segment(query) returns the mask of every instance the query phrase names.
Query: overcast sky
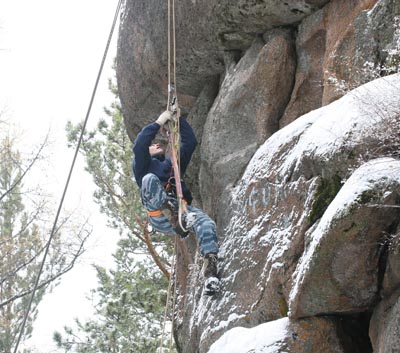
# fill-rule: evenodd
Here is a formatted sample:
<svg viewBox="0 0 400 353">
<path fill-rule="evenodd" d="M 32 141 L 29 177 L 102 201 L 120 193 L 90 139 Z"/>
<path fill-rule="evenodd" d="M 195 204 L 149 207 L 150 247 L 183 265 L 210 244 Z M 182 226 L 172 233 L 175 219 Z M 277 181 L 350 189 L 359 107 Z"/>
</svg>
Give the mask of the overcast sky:
<svg viewBox="0 0 400 353">
<path fill-rule="evenodd" d="M 73 150 L 67 149 L 64 129 L 67 121 L 77 122 L 84 119 L 105 47 L 118 0 L 0 0 L 0 111 L 6 111 L 6 116 L 23 130 L 21 148 L 28 149 L 43 140 L 50 127 L 53 143 L 48 153 L 51 157 L 49 166 L 46 172 L 46 186 L 53 194 L 57 203 L 62 191 L 73 156 Z M 105 227 L 105 219 L 101 216 L 91 198 L 92 189 L 90 176 L 83 172 L 83 162 L 81 157 L 72 178 L 66 201 L 66 208 L 82 207 L 85 213 L 91 216 L 91 223 L 95 225 L 90 245 L 92 250 L 87 253 L 79 266 L 67 274 L 57 288 L 45 297 L 39 308 L 39 314 L 30 345 L 36 347 L 38 352 L 43 353 L 53 351 L 52 334 L 55 329 L 61 330 L 64 325 L 72 323 L 74 317 L 83 318 L 91 313 L 90 303 L 85 299 L 86 295 L 97 283 L 91 264 L 95 262 L 102 265 L 111 265 L 111 253 L 118 236 Z M 117 26 L 91 115 L 89 124 L 93 125 L 103 115 L 102 108 L 111 104 L 112 97 L 108 90 L 107 81 L 113 74 L 111 67 L 112 61 L 116 54 Z M 38 181 L 44 180 L 45 176 L 37 175 Z"/>
</svg>

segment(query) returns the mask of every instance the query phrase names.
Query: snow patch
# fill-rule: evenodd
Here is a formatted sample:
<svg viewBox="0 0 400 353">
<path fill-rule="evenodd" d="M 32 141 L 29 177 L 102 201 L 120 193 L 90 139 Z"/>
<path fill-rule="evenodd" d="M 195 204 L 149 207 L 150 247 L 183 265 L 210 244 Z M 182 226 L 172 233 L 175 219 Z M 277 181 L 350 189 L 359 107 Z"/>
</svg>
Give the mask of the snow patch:
<svg viewBox="0 0 400 353">
<path fill-rule="evenodd" d="M 276 348 L 279 344 L 284 339 L 287 334 L 289 322 L 288 318 L 283 318 L 278 320 L 270 322 L 251 328 L 236 327 L 228 331 L 213 344 L 208 352 L 209 353 L 245 353 L 249 352 L 254 353 L 269 353 L 276 352 Z"/>
<path fill-rule="evenodd" d="M 213 331 L 218 331 L 227 327 L 228 327 L 231 322 L 236 321 L 246 316 L 244 315 L 238 315 L 237 313 L 233 313 L 229 315 L 228 319 L 224 321 L 220 321 L 218 325 L 214 329 L 213 327 Z"/>
</svg>

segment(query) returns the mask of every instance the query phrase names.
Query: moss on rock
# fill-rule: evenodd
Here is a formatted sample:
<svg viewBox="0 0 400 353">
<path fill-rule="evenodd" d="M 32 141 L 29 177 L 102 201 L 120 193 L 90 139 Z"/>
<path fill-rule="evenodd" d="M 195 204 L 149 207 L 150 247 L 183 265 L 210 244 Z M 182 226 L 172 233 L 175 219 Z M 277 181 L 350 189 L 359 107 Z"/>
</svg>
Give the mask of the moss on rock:
<svg viewBox="0 0 400 353">
<path fill-rule="evenodd" d="M 322 217 L 323 214 L 331 202 L 340 190 L 342 186 L 342 180 L 339 175 L 335 175 L 332 179 L 326 179 L 322 178 L 320 184 L 317 189 L 315 199 L 309 216 L 309 220 L 312 225 L 316 220 Z"/>
</svg>

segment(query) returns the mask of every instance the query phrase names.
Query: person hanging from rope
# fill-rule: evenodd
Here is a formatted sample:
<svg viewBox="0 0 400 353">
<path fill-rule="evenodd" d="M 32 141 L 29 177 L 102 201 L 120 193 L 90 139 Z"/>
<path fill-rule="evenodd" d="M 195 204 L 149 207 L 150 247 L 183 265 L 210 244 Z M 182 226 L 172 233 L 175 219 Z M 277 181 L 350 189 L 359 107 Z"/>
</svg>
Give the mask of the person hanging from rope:
<svg viewBox="0 0 400 353">
<path fill-rule="evenodd" d="M 220 283 L 218 277 L 217 259 L 218 245 L 215 222 L 199 208 L 191 206 L 192 196 L 190 191 L 183 179 L 184 174 L 187 168 L 197 144 L 194 132 L 184 117 L 179 117 L 180 131 L 180 168 L 182 191 L 186 206 L 181 222 L 179 222 L 179 208 L 176 193 L 175 182 L 171 157 L 165 155 L 165 151 L 161 144 L 153 142 L 157 134 L 164 125 L 173 118 L 173 114 L 167 110 L 160 115 L 156 121 L 144 127 L 136 138 L 133 148 L 134 155 L 133 164 L 133 170 L 136 181 L 141 191 L 142 203 L 148 212 L 150 225 L 157 231 L 168 234 L 176 234 L 184 238 L 192 231 L 197 237 L 200 251 L 204 259 L 203 273 L 204 277 L 204 294 L 212 295 L 219 290 Z"/>
</svg>

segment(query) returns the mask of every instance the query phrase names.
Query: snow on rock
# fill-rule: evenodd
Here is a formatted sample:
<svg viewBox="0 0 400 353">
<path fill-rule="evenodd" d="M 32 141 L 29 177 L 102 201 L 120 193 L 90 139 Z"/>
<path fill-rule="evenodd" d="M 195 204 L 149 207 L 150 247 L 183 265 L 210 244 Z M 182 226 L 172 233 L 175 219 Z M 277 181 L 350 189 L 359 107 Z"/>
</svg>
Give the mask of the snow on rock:
<svg viewBox="0 0 400 353">
<path fill-rule="evenodd" d="M 374 136 L 379 138 L 384 130 L 388 128 L 388 124 L 400 110 L 400 73 L 372 81 L 350 92 L 345 96 L 327 106 L 313 111 L 296 120 L 285 128 L 280 130 L 264 143 L 258 150 L 250 163 L 242 179 L 242 184 L 237 188 L 239 193 L 247 191 L 243 187 L 264 174 L 269 172 L 265 165 L 272 165 L 281 179 L 293 177 L 305 172 L 311 172 L 304 163 L 309 159 L 317 162 L 319 167 L 329 167 L 330 162 L 337 159 L 339 154 L 349 153 L 354 149 L 362 147 L 364 151 L 356 151 L 365 153 L 371 146 L 367 146 L 378 142 L 373 140 Z M 278 165 L 276 159 L 277 155 L 282 163 Z M 334 165 L 337 169 L 341 166 Z M 329 173 L 329 168 L 325 173 Z"/>
<path fill-rule="evenodd" d="M 313 318 L 297 321 L 291 321 L 287 318 L 281 319 L 258 325 L 252 328 L 237 327 L 230 330 L 226 333 L 210 347 L 209 353 L 276 353 L 299 352 L 336 353 L 347 352 L 350 347 L 344 342 L 342 342 L 337 334 L 337 329 L 341 327 L 339 321 L 327 318 Z"/>
<path fill-rule="evenodd" d="M 373 208 L 368 206 L 367 199 L 393 206 L 396 193 L 396 185 L 379 181 L 395 163 L 391 159 L 369 164 L 346 182 L 352 172 L 369 159 L 375 156 L 374 152 L 381 143 L 381 136 L 393 124 L 400 110 L 400 74 L 373 81 L 353 91 L 331 104 L 307 114 L 275 133 L 257 150 L 236 186 L 230 189 L 230 200 L 222 206 L 226 215 L 226 225 L 220 235 L 220 273 L 223 290 L 217 295 L 210 298 L 201 295 L 202 276 L 190 276 L 184 301 L 180 301 L 179 341 L 183 343 L 182 351 L 204 353 L 225 332 L 237 326 L 250 327 L 287 316 L 289 303 L 292 317 L 302 317 L 306 314 L 333 312 L 337 313 L 364 310 L 376 293 L 377 258 L 375 253 L 382 231 L 387 230 L 398 209 L 394 208 Z M 337 281 L 347 288 L 342 306 L 335 296 L 340 292 L 317 291 L 308 278 L 316 278 L 306 271 L 300 271 L 299 259 L 306 262 L 310 249 L 314 249 L 312 259 L 332 259 L 331 263 L 321 263 L 321 269 L 328 268 L 333 272 L 326 282 L 326 288 Z M 347 263 L 343 259 L 355 257 L 364 260 L 371 259 L 363 271 L 359 289 L 347 285 L 352 278 L 346 270 Z M 353 198 L 347 193 L 354 180 L 361 183 L 360 188 L 371 185 L 372 195 L 364 195 L 365 201 L 357 205 L 353 187 Z M 319 255 L 320 246 L 314 247 L 313 239 L 321 232 L 324 224 L 331 224 L 327 231 L 331 236 L 321 236 L 328 246 L 330 237 L 338 242 L 324 248 L 324 256 Z M 344 208 L 346 201 L 352 212 L 344 214 L 340 222 L 328 222 L 338 199 Z M 364 170 L 375 174 L 374 182 L 365 184 L 360 174 Z M 363 266 L 355 261 L 351 273 L 355 273 Z M 322 273 L 313 264 L 312 269 L 323 279 Z M 381 191 L 390 185 L 392 189 L 386 194 Z M 345 210 L 335 208 L 337 216 Z M 338 193 L 341 187 L 346 191 Z M 336 201 L 327 209 L 332 200 Z M 326 302 L 331 306 L 322 307 Z M 312 268 L 304 264 L 304 269 Z M 294 280 L 297 289 L 293 290 Z M 344 241 L 351 238 L 352 243 Z"/>
<path fill-rule="evenodd" d="M 294 275 L 295 279 L 289 301 L 290 317 L 300 317 L 330 313 L 356 312 L 366 310 L 374 301 L 378 293 L 378 274 L 379 250 L 385 235 L 400 217 L 400 210 L 395 206 L 400 198 L 400 161 L 390 158 L 381 158 L 369 162 L 357 169 L 344 185 L 325 212 L 318 225 L 309 235 L 311 243 L 301 259 Z"/>
<path fill-rule="evenodd" d="M 230 330 L 226 333 L 216 342 L 210 347 L 209 353 L 239 353 L 248 352 L 252 350 L 261 353 L 273 353 L 274 346 L 279 345 L 279 341 L 283 341 L 287 333 L 287 327 L 289 322 L 287 318 L 282 318 L 282 319 L 260 325 L 250 329 L 241 327 L 237 327 Z"/>
</svg>

